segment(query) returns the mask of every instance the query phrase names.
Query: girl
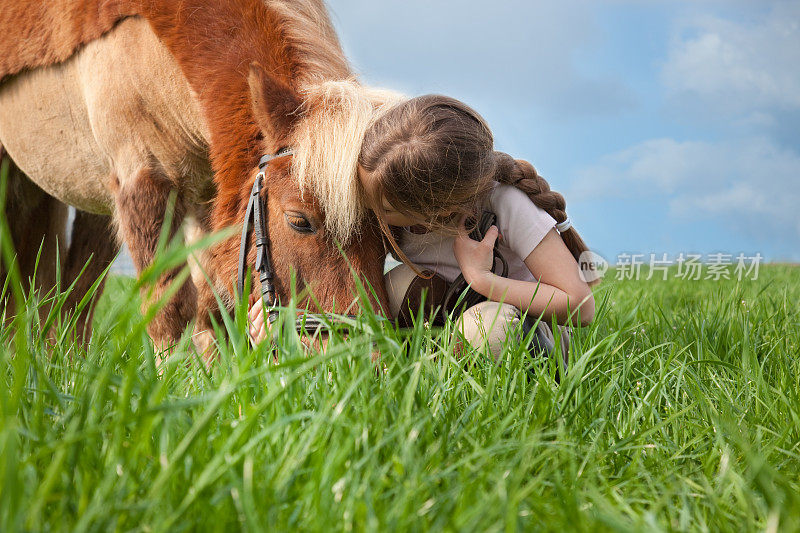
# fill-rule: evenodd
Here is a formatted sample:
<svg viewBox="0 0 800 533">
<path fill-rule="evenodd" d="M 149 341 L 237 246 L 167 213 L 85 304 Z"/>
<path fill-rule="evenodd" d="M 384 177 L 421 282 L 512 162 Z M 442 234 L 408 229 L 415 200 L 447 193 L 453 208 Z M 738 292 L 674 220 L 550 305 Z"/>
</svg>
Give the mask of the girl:
<svg viewBox="0 0 800 533">
<path fill-rule="evenodd" d="M 559 325 L 588 324 L 594 316 L 594 302 L 589 285 L 581 278 L 576 260 L 587 248 L 566 216 L 564 198 L 552 190 L 531 164 L 494 150 L 492 133 L 483 118 L 461 101 L 439 95 L 425 95 L 396 104 L 374 121 L 366 131 L 358 163 L 358 173 L 368 206 L 375 212 L 383 232 L 398 258 L 404 262 L 385 276 L 393 315 L 402 311 L 407 289 L 423 269 L 451 283 L 459 274 L 487 300 L 467 309 L 458 323 L 466 340 L 476 347 L 485 346 L 497 357 L 507 333 L 523 316 L 542 317 L 540 333 L 553 339 L 548 324 L 554 318 Z M 495 213 L 497 222 L 480 242 L 470 239 L 464 220 L 485 210 Z M 263 318 L 259 304 L 251 308 L 251 336 L 264 338 Z M 507 278 L 492 273 L 494 247 L 499 239 L 498 249 L 509 265 Z M 566 356 L 567 337 L 562 327 L 562 347 Z"/>
</svg>

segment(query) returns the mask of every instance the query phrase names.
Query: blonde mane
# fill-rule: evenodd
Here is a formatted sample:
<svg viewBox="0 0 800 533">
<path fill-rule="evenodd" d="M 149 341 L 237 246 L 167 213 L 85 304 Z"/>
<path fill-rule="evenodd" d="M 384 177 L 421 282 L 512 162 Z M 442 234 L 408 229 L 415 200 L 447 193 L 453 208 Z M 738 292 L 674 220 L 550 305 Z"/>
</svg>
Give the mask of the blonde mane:
<svg viewBox="0 0 800 533">
<path fill-rule="evenodd" d="M 342 48 L 323 0 L 264 0 L 269 9 L 277 14 L 282 21 L 281 28 L 287 42 L 291 43 L 292 57 L 296 63 L 293 69 L 294 82 L 300 87 L 313 85 L 331 79 L 342 80 L 352 76 L 352 70 Z"/>
<path fill-rule="evenodd" d="M 312 194 L 319 202 L 325 214 L 326 230 L 340 243 L 345 244 L 360 231 L 360 225 L 365 213 L 364 200 L 356 169 L 363 138 L 368 126 L 391 106 L 408 98 L 394 91 L 365 87 L 358 83 L 342 49 L 324 2 L 320 0 L 265 0 L 268 7 L 278 13 L 283 21 L 282 30 L 295 52 L 294 83 L 304 99 L 301 116 L 291 136 L 295 154 L 291 170 L 302 191 Z"/>
<path fill-rule="evenodd" d="M 303 89 L 304 103 L 304 115 L 292 134 L 295 154 L 291 170 L 302 191 L 310 192 L 319 202 L 326 215 L 325 228 L 335 239 L 344 244 L 360 232 L 360 226 L 365 214 L 364 196 L 357 174 L 357 164 L 365 133 L 369 126 L 392 106 L 407 99 L 404 95 L 389 90 L 364 87 L 351 78 L 339 81 L 326 81 Z"/>
</svg>

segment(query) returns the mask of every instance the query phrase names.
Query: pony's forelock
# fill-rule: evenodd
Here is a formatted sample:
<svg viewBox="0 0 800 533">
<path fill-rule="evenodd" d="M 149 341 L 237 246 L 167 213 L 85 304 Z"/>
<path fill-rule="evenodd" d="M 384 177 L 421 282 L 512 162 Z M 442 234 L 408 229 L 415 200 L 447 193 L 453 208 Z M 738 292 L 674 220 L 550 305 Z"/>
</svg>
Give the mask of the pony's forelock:
<svg viewBox="0 0 800 533">
<path fill-rule="evenodd" d="M 366 210 L 361 186 L 357 173 L 357 164 L 365 132 L 371 123 L 392 106 L 407 99 L 402 94 L 388 90 L 364 87 L 352 78 L 338 81 L 327 81 L 303 88 L 304 106 L 303 117 L 295 127 L 292 136 L 294 154 L 291 171 L 302 191 L 312 194 L 319 202 L 325 214 L 325 227 L 333 238 L 345 245 L 358 232 Z"/>
</svg>

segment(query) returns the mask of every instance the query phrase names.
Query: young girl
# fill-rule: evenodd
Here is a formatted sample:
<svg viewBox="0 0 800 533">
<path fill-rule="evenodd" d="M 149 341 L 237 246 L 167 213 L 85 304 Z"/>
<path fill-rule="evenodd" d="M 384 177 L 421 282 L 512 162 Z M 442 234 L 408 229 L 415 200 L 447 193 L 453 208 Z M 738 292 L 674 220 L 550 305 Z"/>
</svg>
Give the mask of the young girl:
<svg viewBox="0 0 800 533">
<path fill-rule="evenodd" d="M 542 317 L 541 332 L 553 338 L 548 325 L 554 316 L 559 325 L 588 324 L 594 316 L 592 291 L 580 275 L 577 259 L 587 248 L 567 218 L 564 198 L 552 190 L 531 164 L 493 150 L 493 137 L 487 123 L 473 110 L 460 101 L 440 95 L 427 95 L 407 100 L 390 108 L 367 129 L 359 158 L 358 173 L 368 205 L 375 213 L 387 240 L 403 263 L 385 275 L 392 314 L 400 313 L 408 286 L 423 269 L 451 282 L 462 272 L 466 281 L 487 300 L 467 309 L 458 323 L 466 340 L 476 347 L 485 346 L 497 357 L 507 333 L 523 316 Z M 480 243 L 468 238 L 464 220 L 485 210 L 495 213 L 497 220 Z M 494 244 L 499 240 L 498 250 L 509 264 L 507 278 L 492 273 Z M 260 305 L 251 307 L 251 335 L 257 339 L 265 336 Z M 562 349 L 566 348 L 568 338 L 562 329 Z"/>
</svg>

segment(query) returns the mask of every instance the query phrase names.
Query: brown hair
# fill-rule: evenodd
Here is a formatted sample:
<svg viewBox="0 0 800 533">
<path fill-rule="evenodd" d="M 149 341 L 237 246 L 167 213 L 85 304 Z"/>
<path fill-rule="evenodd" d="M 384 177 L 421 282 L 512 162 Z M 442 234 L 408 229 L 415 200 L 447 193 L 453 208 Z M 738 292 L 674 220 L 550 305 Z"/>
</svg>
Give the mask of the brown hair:
<svg viewBox="0 0 800 533">
<path fill-rule="evenodd" d="M 388 226 L 381 218 L 383 197 L 400 212 L 409 216 L 429 221 L 428 226 L 453 232 L 462 216 L 476 214 L 492 189 L 494 181 L 512 185 L 525 192 L 534 204 L 548 213 L 559 223 L 566 220 L 566 204 L 563 195 L 551 190 L 549 185 L 528 161 L 516 160 L 506 153 L 494 151 L 492 133 L 486 122 L 478 113 L 462 102 L 442 95 L 423 95 L 398 104 L 379 117 L 366 131 L 358 162 L 366 173 L 364 185 L 368 204 L 377 213 L 381 229 L 402 261 L 410 263 L 400 249 Z M 560 234 L 575 260 L 588 248 L 573 227 Z"/>
</svg>

